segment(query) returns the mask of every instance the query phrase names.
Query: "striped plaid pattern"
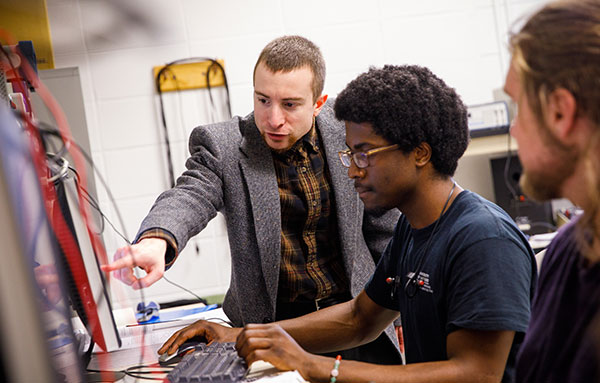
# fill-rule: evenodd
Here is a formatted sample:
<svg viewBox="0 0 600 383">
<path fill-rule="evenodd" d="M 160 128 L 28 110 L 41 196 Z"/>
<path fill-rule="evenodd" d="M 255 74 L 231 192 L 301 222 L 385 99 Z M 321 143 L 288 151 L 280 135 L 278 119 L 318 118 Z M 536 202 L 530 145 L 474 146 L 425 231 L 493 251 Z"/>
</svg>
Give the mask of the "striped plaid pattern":
<svg viewBox="0 0 600 383">
<path fill-rule="evenodd" d="M 281 256 L 278 299 L 281 302 L 292 302 L 298 300 L 313 300 L 348 291 L 349 282 L 345 272 L 343 262 L 338 245 L 337 223 L 328 171 L 315 126 L 290 149 L 282 153 L 272 152 L 277 176 L 280 198 L 282 222 L 281 243 Z"/>
</svg>

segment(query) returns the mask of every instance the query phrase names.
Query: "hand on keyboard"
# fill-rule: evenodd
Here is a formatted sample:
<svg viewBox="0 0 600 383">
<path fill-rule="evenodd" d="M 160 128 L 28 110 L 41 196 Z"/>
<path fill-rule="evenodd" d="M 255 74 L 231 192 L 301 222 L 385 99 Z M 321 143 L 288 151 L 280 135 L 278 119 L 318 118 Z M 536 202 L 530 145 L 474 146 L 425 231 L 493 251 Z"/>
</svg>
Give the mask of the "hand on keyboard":
<svg viewBox="0 0 600 383">
<path fill-rule="evenodd" d="M 302 349 L 294 339 L 278 325 L 274 324 L 247 324 L 238 336 L 236 346 L 239 355 L 244 358 L 249 367 L 254 362 L 260 360 L 270 363 L 281 371 L 296 370 L 306 379 L 308 375 L 303 370 L 308 364 L 308 360 L 314 356 Z"/>
<path fill-rule="evenodd" d="M 190 354 L 185 356 L 181 361 L 167 376 L 168 381 L 172 383 L 210 382 L 215 383 L 227 383 L 240 382 L 248 371 L 247 366 L 243 359 L 238 356 L 233 343 L 217 343 L 215 342 L 209 345 L 200 344 L 195 351 Z"/>
<path fill-rule="evenodd" d="M 207 344 L 196 340 L 198 338 L 192 338 L 181 345 L 176 352 L 170 355 L 166 352 L 165 352 L 159 356 L 158 360 L 160 365 L 167 365 L 177 363 L 186 355 L 194 351 L 198 348 L 206 345 Z"/>
<path fill-rule="evenodd" d="M 197 340 L 207 343 L 215 342 L 235 342 L 237 336 L 241 330 L 240 328 L 233 328 L 222 326 L 222 325 L 204 320 L 200 320 L 174 333 L 161 347 L 157 352 L 160 355 L 167 353 L 167 355 L 173 355 L 181 345 L 192 338 L 197 338 Z"/>
</svg>

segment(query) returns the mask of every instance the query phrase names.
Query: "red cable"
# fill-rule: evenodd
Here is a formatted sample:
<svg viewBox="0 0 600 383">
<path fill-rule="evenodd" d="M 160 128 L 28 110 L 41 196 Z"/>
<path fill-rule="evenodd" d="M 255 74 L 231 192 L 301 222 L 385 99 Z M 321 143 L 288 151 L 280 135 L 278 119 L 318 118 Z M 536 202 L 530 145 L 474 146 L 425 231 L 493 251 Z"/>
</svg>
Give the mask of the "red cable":
<svg viewBox="0 0 600 383">
<path fill-rule="evenodd" d="M 106 344 L 101 330 L 95 301 L 91 290 L 86 287 L 89 283 L 78 245 L 63 216 L 56 208 L 57 200 L 56 191 L 48 180 L 46 158 L 40 135 L 29 115 L 24 113 L 25 127 L 30 138 L 29 143 L 31 156 L 39 179 L 46 212 L 59 244 L 67 259 L 75 282 L 84 305 L 93 339 L 102 349 L 106 350 Z M 66 149 L 70 151 L 76 167 L 79 171 L 80 185 L 87 189 L 87 174 L 83 156 L 72 138 L 66 117 L 57 102 L 39 78 L 18 49 L 17 52 L 21 58 L 21 66 L 27 79 L 35 88 L 57 123 L 58 129 L 63 139 Z M 94 233 L 88 212 L 88 208 L 80 188 L 78 188 L 78 195 L 80 211 L 91 241 L 93 249 L 101 264 L 107 264 L 107 257 L 106 252 L 98 236 Z M 13 40 L 6 30 L 0 29 L 0 36 L 11 44 Z M 20 80 L 14 83 L 18 91 L 27 94 Z M 99 361 L 101 366 L 100 370 L 106 370 L 105 358 L 100 356 Z M 20 79 L 17 70 L 12 70 L 15 77 Z"/>
</svg>

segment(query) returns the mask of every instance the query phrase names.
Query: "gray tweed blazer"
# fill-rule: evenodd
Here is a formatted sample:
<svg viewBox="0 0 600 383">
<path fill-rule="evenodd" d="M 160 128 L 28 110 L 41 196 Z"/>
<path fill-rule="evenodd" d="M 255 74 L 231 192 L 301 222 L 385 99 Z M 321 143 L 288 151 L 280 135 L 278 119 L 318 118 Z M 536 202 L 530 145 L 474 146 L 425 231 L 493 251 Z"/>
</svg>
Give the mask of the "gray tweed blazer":
<svg viewBox="0 0 600 383">
<path fill-rule="evenodd" d="M 187 170 L 178 178 L 176 187 L 161 194 L 142 223 L 139 234 L 151 228 L 161 228 L 173 234 L 180 249 L 220 211 L 225 215 L 232 260 L 231 283 L 223 305 L 225 312 L 235 325 L 270 322 L 275 319 L 280 261 L 281 214 L 277 181 L 270 150 L 260 135 L 252 113 L 244 118 L 236 117 L 229 121 L 195 128 L 190 136 L 189 147 L 191 156 L 186 163 Z M 395 209 L 377 217 L 363 212 L 363 205 L 353 187 L 353 183 L 338 158 L 338 151 L 345 149 L 345 126 L 333 116 L 332 102 L 328 102 L 317 117 L 317 125 L 325 152 L 334 194 L 339 230 L 339 239 L 345 267 L 351 286 L 352 296 L 359 294 L 374 271 L 375 264 L 391 237 L 400 213 Z M 396 339 L 389 327 L 391 339 Z"/>
</svg>

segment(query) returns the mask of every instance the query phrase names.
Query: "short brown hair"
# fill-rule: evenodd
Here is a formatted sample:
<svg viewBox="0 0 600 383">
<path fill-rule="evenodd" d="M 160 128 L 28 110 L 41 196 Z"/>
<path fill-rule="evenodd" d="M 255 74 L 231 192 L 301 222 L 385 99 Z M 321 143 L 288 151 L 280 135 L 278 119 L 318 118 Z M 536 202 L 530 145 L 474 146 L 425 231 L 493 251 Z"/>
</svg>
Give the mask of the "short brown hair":
<svg viewBox="0 0 600 383">
<path fill-rule="evenodd" d="M 313 102 L 315 102 L 323 91 L 326 71 L 325 62 L 319 48 L 311 41 L 303 37 L 295 35 L 278 37 L 265 46 L 260 55 L 255 65 L 253 79 L 255 75 L 256 69 L 260 63 L 264 63 L 267 68 L 273 72 L 289 72 L 293 70 L 305 67 L 309 67 L 313 74 L 312 90 L 313 92 Z"/>
<path fill-rule="evenodd" d="M 585 162 L 589 204 L 584 215 L 580 221 L 580 226 L 600 239 L 600 160 L 598 152 L 600 144 L 600 0 L 563 0 L 549 3 L 532 16 L 518 33 L 513 34 L 510 39 L 510 46 L 513 57 L 513 64 L 519 76 L 521 85 L 533 112 L 540 126 L 546 126 L 544 113 L 548 98 L 554 90 L 562 88 L 570 92 L 576 101 L 576 116 L 587 119 L 593 127 L 586 152 L 580 153 Z"/>
</svg>

